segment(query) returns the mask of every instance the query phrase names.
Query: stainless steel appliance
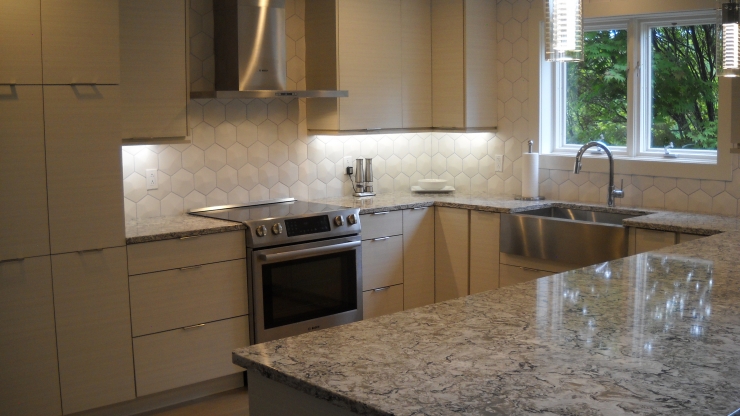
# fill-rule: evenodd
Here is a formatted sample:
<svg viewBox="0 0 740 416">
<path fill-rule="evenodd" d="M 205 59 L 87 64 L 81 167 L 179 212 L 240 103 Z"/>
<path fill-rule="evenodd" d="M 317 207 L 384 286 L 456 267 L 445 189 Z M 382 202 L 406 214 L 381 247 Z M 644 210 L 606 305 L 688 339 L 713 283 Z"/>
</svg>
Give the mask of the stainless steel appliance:
<svg viewBox="0 0 740 416">
<path fill-rule="evenodd" d="M 300 201 L 288 198 L 242 205 L 222 206 L 191 210 L 190 214 L 244 223 L 247 228 L 247 250 L 249 289 L 251 294 L 250 317 L 251 338 L 255 344 L 356 321 L 362 320 L 362 278 L 361 227 L 358 209 Z"/>
</svg>

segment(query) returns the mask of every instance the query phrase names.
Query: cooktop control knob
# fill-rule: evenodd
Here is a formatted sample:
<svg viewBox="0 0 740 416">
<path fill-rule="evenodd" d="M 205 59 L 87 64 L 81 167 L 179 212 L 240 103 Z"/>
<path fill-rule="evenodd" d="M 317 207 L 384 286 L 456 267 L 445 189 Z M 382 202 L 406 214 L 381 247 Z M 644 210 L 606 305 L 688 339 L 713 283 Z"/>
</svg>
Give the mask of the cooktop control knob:
<svg viewBox="0 0 740 416">
<path fill-rule="evenodd" d="M 357 218 L 355 214 L 351 214 L 347 217 L 347 221 L 349 225 L 355 225 L 357 222 Z"/>
<path fill-rule="evenodd" d="M 334 220 L 336 226 L 340 226 L 344 224 L 344 220 L 342 216 L 340 215 L 341 216 L 336 216 Z"/>
<path fill-rule="evenodd" d="M 282 233 L 283 231 L 283 226 L 279 223 L 275 223 L 272 227 L 272 232 L 274 235 L 278 235 Z"/>
<path fill-rule="evenodd" d="M 256 230 L 256 235 L 259 237 L 263 237 L 267 234 L 267 230 L 266 226 L 262 225 L 260 226 L 258 226 Z"/>
</svg>

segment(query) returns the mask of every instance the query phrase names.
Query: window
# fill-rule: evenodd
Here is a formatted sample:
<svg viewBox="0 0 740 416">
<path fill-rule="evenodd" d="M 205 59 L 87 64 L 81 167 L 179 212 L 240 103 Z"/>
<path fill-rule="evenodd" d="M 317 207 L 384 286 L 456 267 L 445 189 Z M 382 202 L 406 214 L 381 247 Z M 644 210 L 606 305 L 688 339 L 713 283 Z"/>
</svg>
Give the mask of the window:
<svg viewBox="0 0 740 416">
<path fill-rule="evenodd" d="M 550 143 L 543 146 L 544 152 L 574 154 L 582 144 L 598 139 L 610 146 L 616 156 L 625 158 L 664 159 L 665 146 L 674 145 L 669 151 L 683 161 L 687 159 L 711 163 L 717 161 L 718 105 L 718 83 L 716 62 L 716 15 L 713 10 L 687 13 L 669 13 L 647 16 L 584 20 L 584 44 L 585 58 L 584 62 L 552 64 L 549 86 L 543 81 L 543 88 L 550 88 L 550 92 L 542 94 L 543 103 L 551 99 L 551 114 L 542 115 L 543 138 L 547 136 L 546 131 L 552 131 Z"/>
</svg>

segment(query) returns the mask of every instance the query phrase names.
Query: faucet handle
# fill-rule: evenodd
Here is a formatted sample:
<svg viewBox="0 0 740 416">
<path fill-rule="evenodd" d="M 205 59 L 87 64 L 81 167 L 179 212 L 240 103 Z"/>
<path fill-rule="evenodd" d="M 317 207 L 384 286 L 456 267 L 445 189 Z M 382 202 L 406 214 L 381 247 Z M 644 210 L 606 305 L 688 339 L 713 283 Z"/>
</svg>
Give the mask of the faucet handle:
<svg viewBox="0 0 740 416">
<path fill-rule="evenodd" d="M 620 189 L 614 189 L 612 192 L 613 197 L 618 198 L 624 198 L 625 194 L 624 193 L 624 179 L 621 180 L 621 185 Z"/>
</svg>

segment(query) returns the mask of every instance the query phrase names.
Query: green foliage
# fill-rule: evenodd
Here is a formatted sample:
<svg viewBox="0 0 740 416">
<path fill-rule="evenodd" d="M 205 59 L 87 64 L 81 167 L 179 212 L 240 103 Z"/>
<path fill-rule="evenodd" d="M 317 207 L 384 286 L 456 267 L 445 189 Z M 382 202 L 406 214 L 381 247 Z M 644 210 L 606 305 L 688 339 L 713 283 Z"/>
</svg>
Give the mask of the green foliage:
<svg viewBox="0 0 740 416">
<path fill-rule="evenodd" d="M 698 25 L 655 28 L 651 30 L 653 98 L 653 121 L 651 147 L 661 147 L 673 141 L 675 148 L 716 149 L 717 139 L 717 107 L 718 87 L 716 61 L 716 29 L 714 25 Z M 584 62 L 567 64 L 566 144 L 580 144 L 599 139 L 603 133 L 607 145 L 626 145 L 627 97 L 627 31 L 623 30 L 587 32 L 584 37 Z"/>
</svg>

